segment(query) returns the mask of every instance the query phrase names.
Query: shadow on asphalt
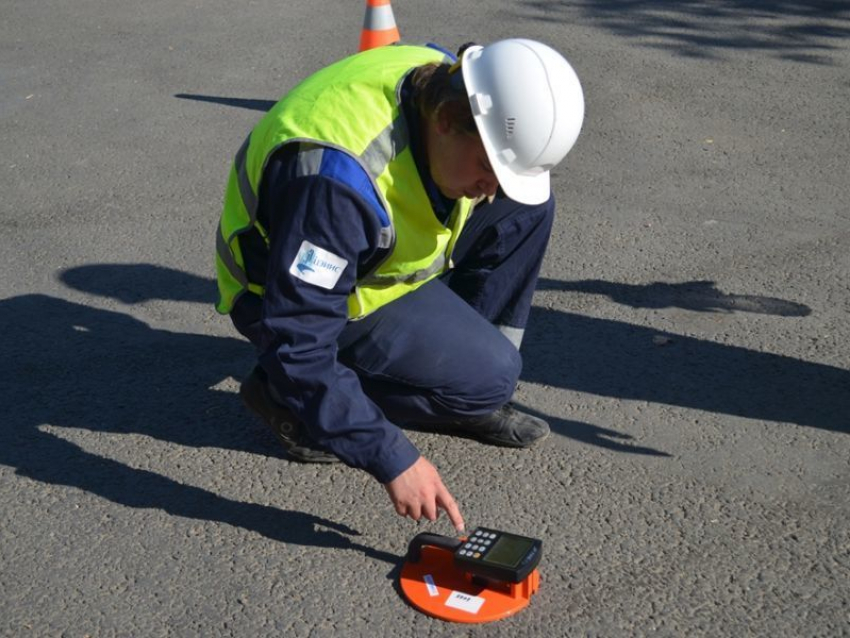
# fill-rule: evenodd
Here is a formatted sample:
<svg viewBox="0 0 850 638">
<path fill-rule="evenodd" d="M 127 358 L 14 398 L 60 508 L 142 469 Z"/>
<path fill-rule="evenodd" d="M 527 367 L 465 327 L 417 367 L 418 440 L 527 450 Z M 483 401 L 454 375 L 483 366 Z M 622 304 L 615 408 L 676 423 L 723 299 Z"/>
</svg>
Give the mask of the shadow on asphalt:
<svg viewBox="0 0 850 638">
<path fill-rule="evenodd" d="M 724 0 L 720 2 L 696 0 L 519 0 L 515 12 L 519 18 L 549 22 L 575 21 L 577 12 L 582 13 L 585 25 L 598 27 L 643 46 L 664 50 L 690 58 L 721 59 L 725 52 L 760 52 L 786 60 L 824 65 L 837 64 L 829 53 L 843 48 L 850 34 L 850 3 L 841 1 L 782 0 L 769 2 L 762 0 Z"/>
<path fill-rule="evenodd" d="M 611 429 L 571 420 L 567 420 L 551 416 L 525 406 L 518 406 L 520 411 L 528 413 L 543 419 L 549 424 L 552 432 L 583 443 L 622 453 L 638 454 L 650 456 L 671 457 L 668 453 L 651 448 L 634 444 L 634 439 L 631 435 Z"/>
<path fill-rule="evenodd" d="M 191 447 L 218 447 L 265 455 L 282 453 L 270 436 L 250 436 L 249 425 L 266 431 L 248 419 L 234 394 L 211 389 L 225 378 L 244 374 L 252 366 L 252 349 L 242 340 L 175 333 L 152 329 L 140 321 L 120 313 L 92 308 L 43 295 L 28 295 L 0 301 L 0 321 L 7 329 L 0 351 L 5 364 L 0 371 L 0 384 L 3 388 L 4 418 L 0 427 L 0 463 L 16 469 L 16 474 L 47 483 L 82 489 L 127 507 L 161 509 L 176 516 L 224 523 L 255 532 L 284 543 L 362 551 L 369 557 L 395 564 L 399 557 L 358 544 L 347 537 L 358 532 L 334 522 L 305 513 L 238 501 L 88 452 L 75 444 L 39 427 L 43 424 L 115 433 L 136 433 Z M 153 276 L 144 285 L 164 283 Z M 176 283 L 188 276 L 173 272 Z M 158 269 L 145 267 L 141 272 L 160 273 Z"/>
<path fill-rule="evenodd" d="M 523 380 L 602 396 L 651 402 L 780 423 L 787 423 L 846 433 L 850 431 L 850 371 L 831 366 L 651 329 L 619 321 L 605 320 L 548 309 L 533 308 L 523 344 Z"/>
<path fill-rule="evenodd" d="M 694 281 L 678 283 L 655 282 L 643 285 L 635 285 L 595 280 L 586 280 L 571 282 L 540 278 L 536 290 L 550 290 L 602 295 L 617 303 L 635 308 L 679 308 L 700 312 L 745 312 L 792 317 L 801 317 L 810 315 L 812 310 L 803 304 L 770 297 L 747 295 L 728 294 L 717 290 L 715 283 L 710 281 Z"/>
<path fill-rule="evenodd" d="M 118 300 L 126 304 L 131 304 L 154 300 L 183 301 L 209 304 L 211 308 L 218 297 L 216 281 L 173 269 L 151 264 L 91 264 L 62 271 L 59 278 L 66 285 L 73 289 L 100 296 Z"/>
<path fill-rule="evenodd" d="M 273 100 L 250 99 L 244 98 L 233 98 L 194 94 L 188 94 L 180 93 L 173 96 L 180 99 L 211 103 L 250 110 L 253 110 L 265 112 L 271 109 L 277 102 Z"/>
</svg>

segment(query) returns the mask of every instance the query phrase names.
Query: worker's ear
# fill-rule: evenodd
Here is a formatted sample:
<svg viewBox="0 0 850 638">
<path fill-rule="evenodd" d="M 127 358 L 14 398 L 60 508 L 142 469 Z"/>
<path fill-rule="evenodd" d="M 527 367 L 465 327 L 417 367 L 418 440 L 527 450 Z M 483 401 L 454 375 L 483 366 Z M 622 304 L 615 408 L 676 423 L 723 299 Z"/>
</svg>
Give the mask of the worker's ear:
<svg viewBox="0 0 850 638">
<path fill-rule="evenodd" d="M 450 133 L 454 130 L 451 114 L 451 110 L 444 104 L 437 111 L 435 119 L 436 130 L 442 135 L 446 135 Z"/>
</svg>

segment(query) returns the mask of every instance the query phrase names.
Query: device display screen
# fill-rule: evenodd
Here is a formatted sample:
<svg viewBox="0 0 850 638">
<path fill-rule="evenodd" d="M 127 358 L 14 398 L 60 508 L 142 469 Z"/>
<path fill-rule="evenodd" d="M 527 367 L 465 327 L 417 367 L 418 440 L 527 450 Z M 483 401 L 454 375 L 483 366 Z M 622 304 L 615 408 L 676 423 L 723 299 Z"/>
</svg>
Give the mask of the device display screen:
<svg viewBox="0 0 850 638">
<path fill-rule="evenodd" d="M 485 560 L 487 562 L 512 568 L 516 567 L 525 556 L 534 544 L 532 540 L 521 538 L 514 538 L 507 536 L 502 536 L 496 542 L 492 548 L 487 554 Z"/>
</svg>

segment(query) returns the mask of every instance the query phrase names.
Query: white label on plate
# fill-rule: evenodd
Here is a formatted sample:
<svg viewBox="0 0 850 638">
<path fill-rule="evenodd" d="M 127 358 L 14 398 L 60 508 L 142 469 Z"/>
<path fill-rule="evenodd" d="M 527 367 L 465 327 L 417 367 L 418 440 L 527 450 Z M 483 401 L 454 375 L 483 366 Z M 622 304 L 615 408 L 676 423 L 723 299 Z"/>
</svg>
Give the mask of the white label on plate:
<svg viewBox="0 0 850 638">
<path fill-rule="evenodd" d="M 456 591 L 452 591 L 445 603 L 446 606 L 454 608 L 474 614 L 478 613 L 486 599 Z"/>
</svg>

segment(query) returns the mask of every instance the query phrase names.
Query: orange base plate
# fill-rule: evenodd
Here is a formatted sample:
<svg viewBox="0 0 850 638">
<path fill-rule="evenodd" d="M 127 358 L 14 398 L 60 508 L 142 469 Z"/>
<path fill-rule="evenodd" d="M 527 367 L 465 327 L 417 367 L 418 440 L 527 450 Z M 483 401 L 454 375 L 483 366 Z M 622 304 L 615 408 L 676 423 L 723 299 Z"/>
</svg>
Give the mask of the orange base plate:
<svg viewBox="0 0 850 638">
<path fill-rule="evenodd" d="M 528 605 L 531 597 L 539 588 L 540 577 L 538 570 L 534 570 L 523 582 L 517 584 L 505 583 L 492 583 L 485 587 L 472 582 L 471 576 L 455 568 L 451 551 L 426 545 L 422 550 L 422 557 L 418 563 L 404 563 L 400 578 L 400 586 L 407 600 L 416 608 L 426 614 L 446 621 L 466 623 L 482 623 L 503 619 L 516 613 Z M 429 580 L 433 583 L 429 588 Z"/>
</svg>

